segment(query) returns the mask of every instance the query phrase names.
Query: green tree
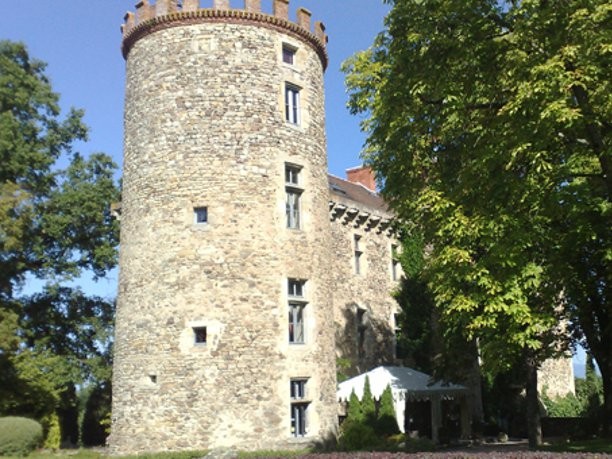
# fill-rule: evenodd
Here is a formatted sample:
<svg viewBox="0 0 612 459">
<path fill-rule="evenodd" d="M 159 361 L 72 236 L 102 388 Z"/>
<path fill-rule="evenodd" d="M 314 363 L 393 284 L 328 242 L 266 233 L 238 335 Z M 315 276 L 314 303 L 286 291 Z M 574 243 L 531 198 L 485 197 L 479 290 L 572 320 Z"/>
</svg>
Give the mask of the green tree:
<svg viewBox="0 0 612 459">
<path fill-rule="evenodd" d="M 118 242 L 118 225 L 111 217 L 109 204 L 119 199 L 119 192 L 113 176 L 116 166 L 106 154 L 97 153 L 85 158 L 73 149 L 75 142 L 86 141 L 87 130 L 82 121 L 83 112 L 72 109 L 62 118 L 57 94 L 53 92 L 42 62 L 30 58 L 24 45 L 0 40 L 0 413 L 24 415 L 50 419 L 77 403 L 73 386 L 89 380 L 108 379 L 110 372 L 108 365 L 113 303 L 100 298 L 88 297 L 77 288 L 65 286 L 67 281 L 73 281 L 86 271 L 99 278 L 116 265 L 116 249 Z M 45 287 L 38 293 L 23 294 L 23 285 L 32 279 L 38 279 Z"/>
<path fill-rule="evenodd" d="M 450 381 L 466 385 L 470 390 L 469 403 L 472 416 L 475 421 L 482 422 L 483 418 L 481 375 L 476 344 L 473 340 L 467 342 L 459 326 L 447 327 L 447 322 L 440 317 L 440 310 L 436 308 L 434 296 L 423 276 L 425 246 L 422 237 L 418 236 L 403 235 L 401 238 L 402 250 L 399 257 L 405 277 L 402 278 L 399 290 L 394 294 L 402 311 L 399 316 L 400 332 L 398 336 L 398 355 L 405 365 L 434 376 L 436 380 Z"/>
<path fill-rule="evenodd" d="M 383 194 L 411 234 L 422 234 L 428 248 L 423 274 L 449 328 L 463 331 L 467 338 L 478 338 L 484 364 L 494 371 L 503 370 L 520 358 L 528 364 L 527 396 L 531 446 L 541 441 L 537 428 L 537 367 L 541 361 L 560 349 L 558 342 L 567 333 L 556 325 L 569 318 L 576 326 L 574 338 L 584 336 L 603 373 L 606 430 L 612 416 L 612 351 L 607 337 L 612 336 L 612 308 L 610 304 L 611 219 L 610 124 L 611 115 L 609 27 L 612 10 L 607 0 L 587 0 L 576 2 L 469 0 L 387 0 L 392 6 L 384 30 L 371 48 L 345 62 L 351 112 L 367 114 L 361 126 L 368 136 L 365 158 L 377 174 Z"/>
<path fill-rule="evenodd" d="M 371 390 L 370 381 L 369 383 L 369 378 L 366 374 L 364 385 L 363 394 L 361 400 L 361 410 L 366 423 L 373 425 L 376 418 L 376 406 Z"/>
<path fill-rule="evenodd" d="M 378 410 L 376 422 L 376 431 L 379 435 L 386 436 L 397 434 L 400 432 L 398 426 L 394 407 L 392 391 L 390 385 L 387 386 L 381 395 Z"/>
<path fill-rule="evenodd" d="M 352 421 L 361 422 L 364 420 L 364 416 L 360 400 L 357 396 L 354 391 L 352 391 L 349 399 L 347 415 L 347 421 Z"/>
</svg>

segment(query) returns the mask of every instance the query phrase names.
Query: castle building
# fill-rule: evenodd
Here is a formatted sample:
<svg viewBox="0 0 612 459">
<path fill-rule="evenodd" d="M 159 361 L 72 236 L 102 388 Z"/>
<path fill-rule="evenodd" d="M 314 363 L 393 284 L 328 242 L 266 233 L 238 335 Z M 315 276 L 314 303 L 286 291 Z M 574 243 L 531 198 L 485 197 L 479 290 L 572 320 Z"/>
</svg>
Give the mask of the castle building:
<svg viewBox="0 0 612 459">
<path fill-rule="evenodd" d="M 336 358 L 345 356 L 353 360 L 353 372 L 369 367 L 375 362 L 393 358 L 392 340 L 384 344 L 371 328 L 385 322 L 392 331 L 394 302 L 388 294 L 398 275 L 389 230 L 390 216 L 364 170 L 351 171 L 352 182 L 327 175 L 323 77 L 328 58 L 323 24 L 311 22 L 311 12 L 298 8 L 296 23 L 288 19 L 288 0 L 273 0 L 272 13 L 263 13 L 259 0 L 245 0 L 243 9 L 231 9 L 228 0 L 214 0 L 211 6 L 197 0 L 141 0 L 125 18 L 122 49 L 126 62 L 125 126 L 119 287 L 117 307 L 113 384 L 112 431 L 109 441 L 111 454 L 131 454 L 145 451 L 226 448 L 248 450 L 301 448 L 334 439 L 337 433 Z"/>
<path fill-rule="evenodd" d="M 348 170 L 347 180 L 327 174 L 323 75 L 328 62 L 325 29 L 321 22 L 311 23 L 311 12 L 300 8 L 295 22 L 289 19 L 288 0 L 273 0 L 270 14 L 262 11 L 261 0 L 244 0 L 244 9 L 231 8 L 228 0 L 142 0 L 124 17 L 122 50 L 126 61 L 125 130 L 121 224 L 120 269 L 116 319 L 111 436 L 108 440 L 111 454 L 226 448 L 245 450 L 302 448 L 335 440 L 337 433 L 336 362 L 349 362 L 343 370 L 349 377 L 395 361 L 394 334 L 398 307 L 391 295 L 402 275 L 397 256 L 398 245 L 391 228 L 392 215 L 376 191 L 370 170 L 363 167 Z"/>
</svg>

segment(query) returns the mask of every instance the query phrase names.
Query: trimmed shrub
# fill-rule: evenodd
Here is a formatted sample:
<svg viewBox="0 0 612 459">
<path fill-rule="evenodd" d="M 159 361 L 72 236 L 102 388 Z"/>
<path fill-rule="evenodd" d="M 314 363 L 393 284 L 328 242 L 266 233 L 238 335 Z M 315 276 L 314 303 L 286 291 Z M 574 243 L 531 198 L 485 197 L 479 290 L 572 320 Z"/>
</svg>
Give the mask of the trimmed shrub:
<svg viewBox="0 0 612 459">
<path fill-rule="evenodd" d="M 375 432 L 371 426 L 359 421 L 351 421 L 347 419 L 342 425 L 342 433 L 339 439 L 338 448 L 343 451 L 352 451 L 376 449 L 382 442 L 380 437 Z"/>
<path fill-rule="evenodd" d="M 44 444 L 44 448 L 56 451 L 56 450 L 60 449 L 61 441 L 61 431 L 59 418 L 58 413 L 54 412 L 42 418 L 42 423 L 44 426 L 44 430 L 46 433 Z"/>
<path fill-rule="evenodd" d="M 31 419 L 20 417 L 5 417 L 0 419 L 0 455 L 9 455 L 26 456 L 42 444 L 43 437 L 43 429 L 40 423 Z"/>
</svg>

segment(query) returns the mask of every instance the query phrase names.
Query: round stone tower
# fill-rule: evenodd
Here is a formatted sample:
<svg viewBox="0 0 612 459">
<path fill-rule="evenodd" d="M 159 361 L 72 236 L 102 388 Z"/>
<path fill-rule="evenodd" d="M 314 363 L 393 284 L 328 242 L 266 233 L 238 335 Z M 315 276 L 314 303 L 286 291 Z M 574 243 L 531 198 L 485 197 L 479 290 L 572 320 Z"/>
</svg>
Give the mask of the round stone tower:
<svg viewBox="0 0 612 459">
<path fill-rule="evenodd" d="M 232 9 L 228 0 L 215 0 L 213 5 L 201 5 L 199 0 L 141 0 L 134 14 L 127 13 L 123 29 L 123 54 L 127 62 L 123 191 L 122 195 L 120 269 L 114 361 L 111 454 L 125 454 L 147 451 L 228 448 L 247 450 L 299 448 L 333 438 L 337 427 L 334 328 L 329 269 L 331 246 L 324 111 L 323 73 L 327 63 L 326 36 L 321 22 L 311 28 L 309 11 L 299 8 L 295 23 L 288 19 L 288 0 L 273 0 L 271 13 L 263 13 L 259 0 L 245 0 L 243 9 Z"/>
</svg>

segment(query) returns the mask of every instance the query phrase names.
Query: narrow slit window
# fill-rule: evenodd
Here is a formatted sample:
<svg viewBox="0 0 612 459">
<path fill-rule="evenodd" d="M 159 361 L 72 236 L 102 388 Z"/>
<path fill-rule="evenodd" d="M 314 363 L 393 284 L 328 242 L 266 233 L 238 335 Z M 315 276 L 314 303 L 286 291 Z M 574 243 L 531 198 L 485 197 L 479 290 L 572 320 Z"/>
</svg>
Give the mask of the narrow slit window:
<svg viewBox="0 0 612 459">
<path fill-rule="evenodd" d="M 363 252 L 361 249 L 361 235 L 354 235 L 354 268 L 355 274 L 359 275 L 362 271 L 361 260 Z"/>
<path fill-rule="evenodd" d="M 399 280 L 400 272 L 400 268 L 401 270 L 398 252 L 398 246 L 394 244 L 391 247 L 391 270 L 392 280 L 395 281 Z"/>
<path fill-rule="evenodd" d="M 357 353 L 359 358 L 364 358 L 366 353 L 365 350 L 366 332 L 367 328 L 366 319 L 366 310 L 359 308 L 358 307 L 356 315 L 357 337 Z"/>
<path fill-rule="evenodd" d="M 300 123 L 300 88 L 294 85 L 287 83 L 285 86 L 285 117 L 286 121 L 292 124 L 299 125 Z"/>
</svg>

